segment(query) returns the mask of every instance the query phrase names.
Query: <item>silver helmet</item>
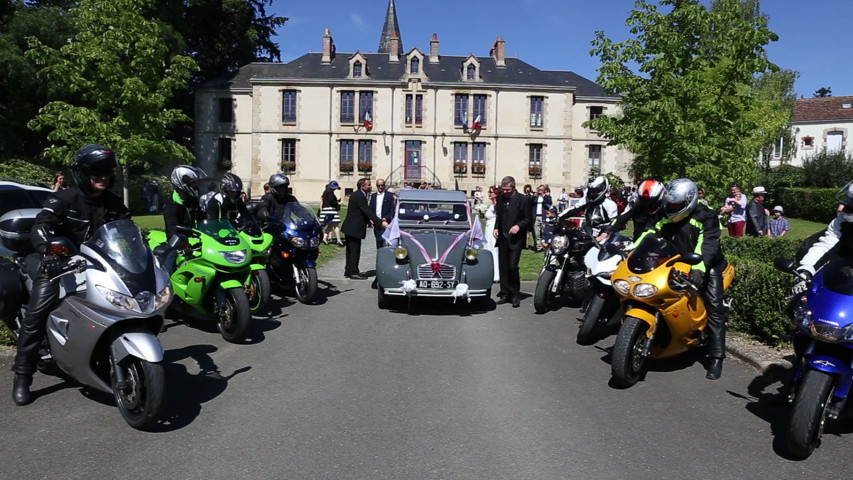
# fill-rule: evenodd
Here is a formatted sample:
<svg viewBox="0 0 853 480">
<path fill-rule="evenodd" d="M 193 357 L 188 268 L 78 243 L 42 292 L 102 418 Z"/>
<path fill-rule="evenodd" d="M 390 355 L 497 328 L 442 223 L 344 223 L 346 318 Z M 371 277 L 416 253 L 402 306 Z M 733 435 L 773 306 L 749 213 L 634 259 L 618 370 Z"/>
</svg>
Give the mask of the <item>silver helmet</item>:
<svg viewBox="0 0 853 480">
<path fill-rule="evenodd" d="M 204 171 L 199 168 L 188 165 L 179 165 L 171 172 L 170 181 L 173 187 L 177 190 L 192 198 L 198 197 L 198 181 L 206 177 Z"/>
<path fill-rule="evenodd" d="M 609 181 L 606 176 L 601 175 L 591 179 L 590 179 L 587 185 L 587 190 L 586 194 L 588 203 L 595 203 L 603 200 L 609 189 Z"/>
<path fill-rule="evenodd" d="M 674 222 L 678 222 L 684 219 L 690 215 L 696 207 L 698 203 L 698 187 L 692 180 L 685 178 L 680 178 L 672 181 L 666 186 L 666 192 L 663 198 L 663 204 L 667 217 Z"/>
</svg>

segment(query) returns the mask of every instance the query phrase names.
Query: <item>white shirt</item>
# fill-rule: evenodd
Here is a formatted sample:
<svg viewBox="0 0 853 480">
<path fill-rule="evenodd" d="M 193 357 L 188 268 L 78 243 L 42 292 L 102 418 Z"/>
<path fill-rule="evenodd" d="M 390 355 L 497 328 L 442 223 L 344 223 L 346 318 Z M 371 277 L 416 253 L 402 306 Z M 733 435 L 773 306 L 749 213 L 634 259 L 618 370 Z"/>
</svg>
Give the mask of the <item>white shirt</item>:
<svg viewBox="0 0 853 480">
<path fill-rule="evenodd" d="M 377 192 L 376 199 L 376 201 L 375 212 L 378 217 L 382 218 L 382 207 L 384 199 L 385 191 L 381 192 Z"/>
<path fill-rule="evenodd" d="M 537 217 L 541 216 L 543 212 L 542 212 L 544 200 L 544 196 L 538 196 L 537 199 L 536 211 L 536 215 Z"/>
</svg>

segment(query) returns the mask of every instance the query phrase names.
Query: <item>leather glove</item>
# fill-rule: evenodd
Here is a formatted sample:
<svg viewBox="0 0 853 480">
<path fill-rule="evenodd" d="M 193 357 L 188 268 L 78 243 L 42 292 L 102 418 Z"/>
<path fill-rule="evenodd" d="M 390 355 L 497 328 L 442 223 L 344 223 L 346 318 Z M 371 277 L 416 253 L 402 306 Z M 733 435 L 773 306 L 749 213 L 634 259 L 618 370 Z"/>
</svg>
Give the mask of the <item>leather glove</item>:
<svg viewBox="0 0 853 480">
<path fill-rule="evenodd" d="M 804 270 L 799 270 L 798 272 L 799 276 L 797 276 L 794 283 L 792 287 L 792 294 L 795 295 L 800 294 L 806 292 L 810 288 L 812 275 L 808 271 Z"/>
<path fill-rule="evenodd" d="M 57 275 L 60 271 L 61 257 L 53 254 L 45 254 L 42 258 L 39 270 L 42 278 L 51 278 Z"/>
<path fill-rule="evenodd" d="M 694 269 L 692 269 L 689 274 L 689 278 L 691 283 L 695 285 L 699 289 L 703 288 L 704 283 L 704 272 Z"/>
</svg>

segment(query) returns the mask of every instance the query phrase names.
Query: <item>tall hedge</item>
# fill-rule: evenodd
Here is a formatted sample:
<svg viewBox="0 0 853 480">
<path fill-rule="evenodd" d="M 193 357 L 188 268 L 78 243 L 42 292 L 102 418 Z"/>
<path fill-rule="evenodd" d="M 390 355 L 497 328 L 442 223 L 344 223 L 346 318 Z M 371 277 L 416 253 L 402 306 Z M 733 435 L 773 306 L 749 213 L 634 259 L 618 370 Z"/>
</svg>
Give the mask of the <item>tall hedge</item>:
<svg viewBox="0 0 853 480">
<path fill-rule="evenodd" d="M 783 205 L 787 217 L 827 223 L 834 219 L 838 200 L 836 196 L 839 190 L 838 188 L 779 188 L 774 193 L 773 205 Z"/>
</svg>

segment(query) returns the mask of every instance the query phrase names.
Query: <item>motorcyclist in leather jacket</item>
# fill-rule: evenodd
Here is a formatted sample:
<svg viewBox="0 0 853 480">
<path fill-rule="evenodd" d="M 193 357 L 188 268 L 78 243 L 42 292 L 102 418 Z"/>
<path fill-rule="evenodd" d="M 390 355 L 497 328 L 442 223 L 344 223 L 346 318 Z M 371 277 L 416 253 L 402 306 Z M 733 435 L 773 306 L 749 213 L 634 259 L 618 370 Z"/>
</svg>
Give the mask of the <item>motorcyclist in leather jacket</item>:
<svg viewBox="0 0 853 480">
<path fill-rule="evenodd" d="M 724 303 L 722 273 L 727 266 L 720 244 L 720 227 L 717 214 L 705 205 L 698 203 L 698 188 L 694 182 L 686 178 L 679 178 L 668 183 L 663 200 L 664 217 L 634 241 L 637 247 L 649 233 L 655 233 L 672 242 L 680 254 L 701 253 L 703 261 L 691 268 L 690 275 L 691 282 L 702 290 L 704 305 L 708 312 L 708 331 L 710 335 L 706 378 L 713 380 L 720 379 L 725 352 L 725 339 L 728 308 Z"/>
<path fill-rule="evenodd" d="M 78 247 L 107 222 L 128 218 L 132 215 L 119 196 L 109 191 L 115 180 L 116 156 L 112 150 L 97 144 L 90 144 L 81 148 L 73 158 L 71 169 L 76 185 L 68 189 L 51 193 L 42 211 L 38 214 L 32 229 L 32 243 L 41 258 L 37 269 L 38 275 L 34 281 L 26 314 L 22 320 L 17 343 L 17 352 L 12 369 L 15 373 L 13 388 L 13 401 L 18 405 L 26 405 L 33 400 L 29 389 L 37 364 L 40 346 L 46 331 L 46 321 L 59 296 L 59 283 L 50 279 L 60 273 L 61 265 L 59 256 L 47 252 L 48 245 L 54 237 L 66 237 Z"/>
<path fill-rule="evenodd" d="M 661 207 L 666 190 L 663 183 L 655 179 L 649 178 L 640 183 L 637 192 L 637 200 L 632 206 L 609 224 L 602 228 L 602 233 L 597 240 L 602 241 L 611 233 L 621 231 L 625 229 L 629 221 L 633 221 L 634 227 L 633 238 L 637 238 L 649 228 L 653 226 L 662 218 L 663 214 Z"/>
<path fill-rule="evenodd" d="M 187 165 L 179 165 L 171 172 L 170 181 L 174 189 L 171 202 L 166 203 L 163 212 L 167 240 L 177 233 L 177 227 L 181 226 L 194 229 L 196 221 L 205 220 L 205 214 L 199 204 L 199 189 L 198 182 L 207 177 L 204 171 L 199 168 Z"/>
<path fill-rule="evenodd" d="M 242 180 L 236 175 L 232 173 L 225 173 L 220 180 L 220 185 L 219 192 L 208 203 L 206 210 L 206 215 L 207 219 L 227 219 L 233 222 L 239 217 L 243 219 L 250 219 L 251 215 L 249 212 L 245 203 L 241 198 L 243 187 Z"/>
<path fill-rule="evenodd" d="M 584 226 L 584 230 L 594 237 L 598 236 L 601 232 L 601 227 L 608 224 L 618 216 L 618 212 L 617 205 L 607 197 L 610 185 L 606 176 L 599 176 L 589 180 L 587 185 L 586 202 L 578 206 L 559 213 L 558 218 L 561 219 L 575 217 L 583 213 L 585 221 Z"/>
<path fill-rule="evenodd" d="M 285 210 L 286 204 L 292 202 L 298 202 L 295 196 L 289 193 L 289 187 L 290 181 L 286 175 L 278 173 L 271 176 L 269 180 L 269 184 L 271 189 L 271 194 L 262 200 L 260 218 L 265 220 L 270 216 L 275 216 L 281 218 Z"/>
</svg>

